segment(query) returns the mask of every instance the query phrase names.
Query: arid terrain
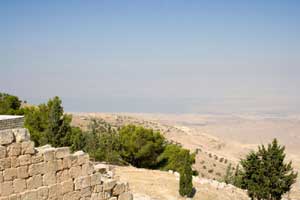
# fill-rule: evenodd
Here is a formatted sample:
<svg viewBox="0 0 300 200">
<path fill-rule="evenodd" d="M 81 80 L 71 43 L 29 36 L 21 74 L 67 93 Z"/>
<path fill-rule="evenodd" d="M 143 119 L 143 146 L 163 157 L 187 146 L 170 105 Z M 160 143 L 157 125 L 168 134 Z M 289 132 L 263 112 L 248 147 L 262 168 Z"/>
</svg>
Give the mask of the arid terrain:
<svg viewBox="0 0 300 200">
<path fill-rule="evenodd" d="M 273 117 L 241 115 L 208 115 L 186 114 L 142 114 L 122 113 L 118 114 L 104 113 L 74 113 L 73 124 L 85 128 L 92 118 L 102 119 L 110 123 L 115 126 L 120 126 L 126 124 L 136 124 L 155 129 L 161 131 L 169 141 L 176 142 L 193 151 L 198 151 L 194 168 L 199 171 L 199 180 L 203 181 L 207 179 L 221 181 L 229 164 L 232 165 L 233 170 L 240 159 L 250 151 L 255 149 L 260 144 L 265 144 L 272 141 L 273 138 L 277 138 L 281 144 L 286 146 L 287 154 L 287 160 L 292 160 L 293 167 L 300 172 L 300 116 L 278 117 Z M 127 179 L 132 186 L 134 193 L 149 199 L 180 199 L 177 194 L 178 182 L 175 176 L 167 172 L 152 171 L 137 169 L 129 167 L 116 167 L 116 174 L 122 178 Z M 197 192 L 194 199 L 241 199 L 245 198 L 245 192 L 238 193 L 204 184 L 200 184 L 194 181 Z M 291 199 L 300 199 L 300 177 L 289 195 Z M 163 197 L 161 190 L 165 190 Z M 148 178 L 144 179 L 145 175 Z"/>
</svg>

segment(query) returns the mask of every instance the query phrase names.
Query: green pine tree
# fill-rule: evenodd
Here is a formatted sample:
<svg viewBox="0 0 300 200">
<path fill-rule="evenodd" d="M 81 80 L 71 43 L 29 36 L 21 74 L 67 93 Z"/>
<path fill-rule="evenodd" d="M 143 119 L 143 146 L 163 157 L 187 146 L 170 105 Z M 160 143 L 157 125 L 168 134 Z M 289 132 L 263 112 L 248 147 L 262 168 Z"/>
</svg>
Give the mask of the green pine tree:
<svg viewBox="0 0 300 200">
<path fill-rule="evenodd" d="M 183 166 L 180 172 L 179 190 L 179 194 L 182 196 L 192 197 L 193 195 L 193 191 L 192 174 L 193 174 L 191 166 L 190 157 L 189 153 L 187 150 L 185 154 L 184 161 L 185 161 Z"/>
</svg>

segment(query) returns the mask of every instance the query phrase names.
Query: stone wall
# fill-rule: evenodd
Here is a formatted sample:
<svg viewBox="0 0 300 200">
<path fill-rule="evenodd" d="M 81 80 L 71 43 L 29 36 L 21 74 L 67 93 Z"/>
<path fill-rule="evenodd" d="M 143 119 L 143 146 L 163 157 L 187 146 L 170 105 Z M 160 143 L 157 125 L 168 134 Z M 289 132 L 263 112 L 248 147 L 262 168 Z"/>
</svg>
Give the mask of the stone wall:
<svg viewBox="0 0 300 200">
<path fill-rule="evenodd" d="M 34 149 L 34 144 L 30 140 L 28 130 L 21 128 L 19 129 L 0 130 L 0 200 L 132 200 L 132 195 L 129 191 L 128 184 L 124 183 L 118 182 L 111 177 L 111 173 L 106 166 L 101 164 L 95 165 L 89 161 L 89 155 L 81 151 L 71 154 L 68 147 L 54 148 L 48 145 Z"/>
<path fill-rule="evenodd" d="M 10 118 L 0 118 L 0 130 L 10 129 L 17 128 L 22 128 L 24 123 L 24 117 L 20 116 L 15 116 L 17 117 L 10 116 Z"/>
</svg>

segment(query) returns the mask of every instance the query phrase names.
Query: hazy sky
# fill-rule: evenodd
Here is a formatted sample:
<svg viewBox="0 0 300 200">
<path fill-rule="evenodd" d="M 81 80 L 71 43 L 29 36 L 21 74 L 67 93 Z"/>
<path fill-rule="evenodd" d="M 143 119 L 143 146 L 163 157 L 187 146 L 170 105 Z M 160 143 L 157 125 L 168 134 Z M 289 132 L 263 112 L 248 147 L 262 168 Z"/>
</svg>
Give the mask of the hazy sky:
<svg viewBox="0 0 300 200">
<path fill-rule="evenodd" d="M 0 2 L 0 91 L 15 94 L 32 103 L 40 103 L 56 95 L 62 97 L 66 111 L 140 112 L 210 112 L 227 113 L 244 112 L 277 113 L 300 112 L 300 1 L 284 0 L 263 1 L 259 0 L 214 1 L 188 0 L 155 0 L 117 1 L 111 0 L 37 1 L 17 1 L 9 0 Z"/>
</svg>

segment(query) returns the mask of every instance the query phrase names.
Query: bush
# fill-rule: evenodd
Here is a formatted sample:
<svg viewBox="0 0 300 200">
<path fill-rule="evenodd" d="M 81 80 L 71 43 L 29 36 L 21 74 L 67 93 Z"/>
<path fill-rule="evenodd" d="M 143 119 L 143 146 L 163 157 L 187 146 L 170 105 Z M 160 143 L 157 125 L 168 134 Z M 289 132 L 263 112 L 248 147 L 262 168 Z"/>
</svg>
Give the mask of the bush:
<svg viewBox="0 0 300 200">
<path fill-rule="evenodd" d="M 8 94 L 4 93 L 0 93 L 0 115 L 22 115 L 24 110 L 20 109 L 22 100 L 21 102 L 17 96 L 15 96 Z"/>
</svg>

